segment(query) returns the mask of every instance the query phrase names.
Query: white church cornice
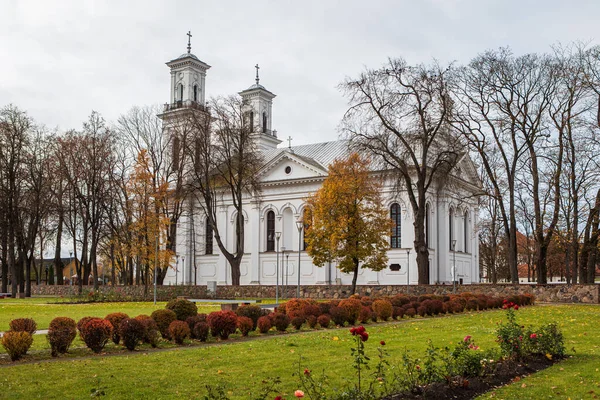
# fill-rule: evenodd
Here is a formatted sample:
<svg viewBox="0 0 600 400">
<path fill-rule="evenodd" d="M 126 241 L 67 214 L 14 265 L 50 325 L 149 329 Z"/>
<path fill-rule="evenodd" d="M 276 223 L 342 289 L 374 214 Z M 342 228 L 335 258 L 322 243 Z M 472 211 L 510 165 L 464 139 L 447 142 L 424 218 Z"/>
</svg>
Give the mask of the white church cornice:
<svg viewBox="0 0 600 400">
<path fill-rule="evenodd" d="M 286 150 L 284 150 L 271 160 L 267 162 L 259 172 L 258 174 L 259 178 L 263 177 L 275 168 L 284 160 L 288 160 L 297 164 L 316 174 L 320 177 L 327 177 L 327 170 L 321 167 L 322 168 L 317 167 L 313 164 L 305 161 L 300 157 Z M 290 182 L 298 182 L 295 180 L 290 180 Z"/>
</svg>

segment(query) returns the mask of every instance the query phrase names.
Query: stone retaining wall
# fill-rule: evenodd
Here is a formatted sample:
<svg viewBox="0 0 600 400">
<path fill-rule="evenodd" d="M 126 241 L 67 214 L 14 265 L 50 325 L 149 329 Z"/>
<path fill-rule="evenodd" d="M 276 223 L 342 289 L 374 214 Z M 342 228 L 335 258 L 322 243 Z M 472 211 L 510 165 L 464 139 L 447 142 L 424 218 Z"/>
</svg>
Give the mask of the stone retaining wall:
<svg viewBox="0 0 600 400">
<path fill-rule="evenodd" d="M 562 284 L 548 285 L 475 284 L 471 285 L 457 286 L 457 292 L 483 293 L 494 296 L 505 297 L 514 294 L 533 294 L 539 302 L 567 303 L 589 303 L 600 304 L 600 285 L 566 285 Z M 218 286 L 215 298 L 276 298 L 276 286 L 254 285 L 245 286 Z M 153 287 L 149 287 L 145 295 L 143 286 L 106 286 L 99 289 L 100 293 L 105 293 L 107 299 L 114 300 L 122 299 L 143 300 L 149 300 L 153 298 Z M 351 292 L 351 285 L 312 285 L 301 287 L 300 297 L 324 299 L 325 298 L 344 298 L 349 296 Z M 159 286 L 157 290 L 157 298 L 162 302 L 178 296 L 186 296 L 192 298 L 209 298 L 206 286 Z M 357 293 L 362 295 L 379 296 L 391 296 L 407 292 L 406 286 L 396 285 L 365 285 L 357 287 Z M 32 294 L 37 295 L 56 295 L 66 297 L 76 296 L 77 290 L 76 286 L 53 286 L 41 285 L 32 287 Z M 409 288 L 409 294 L 447 294 L 452 293 L 452 286 L 445 285 L 413 286 Z M 280 298 L 290 298 L 296 296 L 296 286 L 290 286 L 285 290 L 280 287 Z M 93 288 L 84 285 L 84 294 L 88 294 Z"/>
</svg>

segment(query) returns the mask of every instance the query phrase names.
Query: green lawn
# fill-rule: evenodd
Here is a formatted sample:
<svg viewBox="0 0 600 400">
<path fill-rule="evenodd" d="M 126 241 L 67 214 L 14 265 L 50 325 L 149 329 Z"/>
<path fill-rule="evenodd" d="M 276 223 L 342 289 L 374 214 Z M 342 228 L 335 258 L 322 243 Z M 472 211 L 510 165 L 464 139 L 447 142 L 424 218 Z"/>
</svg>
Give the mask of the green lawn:
<svg viewBox="0 0 600 400">
<path fill-rule="evenodd" d="M 203 398 L 206 384 L 224 383 L 229 397 L 237 399 L 252 398 L 251 393 L 256 394 L 262 379 L 279 376 L 282 380 L 282 393 L 289 399 L 293 397 L 293 391 L 298 388 L 297 379 L 292 376 L 300 354 L 307 359 L 306 364 L 314 371 L 326 370 L 334 385 L 343 383 L 342 377 L 352 374 L 351 360 L 349 355 L 350 339 L 347 329 L 268 336 L 263 340 L 225 342 L 221 344 L 179 348 L 160 352 L 148 352 L 144 350 L 119 356 L 106 357 L 98 356 L 79 360 L 67 359 L 51 362 L 0 367 L 0 398 L 87 398 L 92 388 L 103 388 L 108 398 Z M 597 327 L 600 316 L 600 306 L 571 305 L 549 306 L 542 305 L 520 309 L 517 314 L 521 323 L 538 325 L 542 323 L 557 320 L 564 332 L 569 353 L 572 357 L 544 371 L 481 397 L 502 399 L 591 398 L 600 390 L 600 332 Z M 452 345 L 467 335 L 472 335 L 478 345 L 485 349 L 495 345 L 493 332 L 497 323 L 505 317 L 502 310 L 453 316 L 411 320 L 367 326 L 370 336 L 366 350 L 368 354 L 375 355 L 375 348 L 380 340 L 386 340 L 392 364 L 399 362 L 400 354 L 405 347 L 419 353 L 424 351 L 427 339 L 431 338 L 436 346 Z M 78 349 L 81 353 L 86 354 L 86 350 Z"/>
<path fill-rule="evenodd" d="M 73 318 L 77 321 L 81 318 L 87 316 L 104 317 L 108 314 L 114 312 L 123 312 L 132 317 L 142 314 L 150 315 L 154 310 L 164 308 L 166 303 L 164 302 L 159 302 L 155 305 L 151 302 L 115 302 L 74 304 L 64 303 L 64 299 L 43 297 L 36 298 L 18 299 L 0 299 L 0 332 L 9 330 L 9 321 L 16 318 L 31 318 L 35 320 L 39 329 L 47 329 L 50 322 L 53 318 L 61 316 Z M 219 305 L 202 303 L 198 304 L 199 312 L 210 312 L 219 309 Z"/>
</svg>

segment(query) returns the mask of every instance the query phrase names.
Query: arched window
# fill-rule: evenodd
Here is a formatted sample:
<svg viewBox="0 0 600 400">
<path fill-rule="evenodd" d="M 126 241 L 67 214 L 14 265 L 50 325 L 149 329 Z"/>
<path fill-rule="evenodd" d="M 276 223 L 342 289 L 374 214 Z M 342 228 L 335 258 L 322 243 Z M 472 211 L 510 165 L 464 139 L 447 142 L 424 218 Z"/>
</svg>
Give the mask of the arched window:
<svg viewBox="0 0 600 400">
<path fill-rule="evenodd" d="M 262 132 L 265 133 L 267 132 L 267 116 L 266 112 L 263 112 L 262 117 L 263 117 L 263 121 Z"/>
<path fill-rule="evenodd" d="M 391 235 L 391 248 L 401 248 L 401 209 L 398 203 L 393 203 L 390 208 L 390 214 L 393 225 Z"/>
<path fill-rule="evenodd" d="M 213 228 L 208 218 L 206 219 L 205 230 L 205 254 L 209 255 L 214 253 L 213 252 Z"/>
<path fill-rule="evenodd" d="M 267 242 L 266 251 L 275 251 L 275 212 L 271 210 L 267 212 L 266 219 L 266 234 Z"/>
<path fill-rule="evenodd" d="M 182 101 L 183 101 L 183 85 L 181 84 L 180 83 L 178 87 L 179 91 L 178 89 L 179 95 L 179 99 L 177 100 Z"/>
<path fill-rule="evenodd" d="M 464 243 L 463 247 L 465 253 L 469 251 L 469 240 L 468 242 L 469 236 L 468 213 L 468 210 L 465 210 L 463 224 L 464 222 L 463 231 L 464 239 Z"/>
<path fill-rule="evenodd" d="M 194 102 L 197 102 L 198 100 L 198 87 L 199 86 L 195 85 L 193 87 L 193 98 Z"/>
<path fill-rule="evenodd" d="M 254 113 L 252 110 L 250 113 L 249 119 L 250 118 L 249 122 L 250 124 L 250 132 L 254 132 Z"/>
<path fill-rule="evenodd" d="M 306 236 L 306 231 L 309 229 L 310 225 L 310 215 L 306 209 L 303 212 L 303 220 L 302 218 L 303 223 L 302 240 L 303 242 L 302 247 L 303 245 L 302 250 L 306 251 L 307 247 Z"/>
<path fill-rule="evenodd" d="M 425 239 L 427 248 L 430 248 L 430 207 L 429 203 L 426 203 L 425 210 Z"/>
<path fill-rule="evenodd" d="M 454 239 L 455 241 L 454 232 L 454 209 L 450 207 L 449 216 L 449 246 L 450 250 L 455 250 L 453 244 Z"/>
</svg>

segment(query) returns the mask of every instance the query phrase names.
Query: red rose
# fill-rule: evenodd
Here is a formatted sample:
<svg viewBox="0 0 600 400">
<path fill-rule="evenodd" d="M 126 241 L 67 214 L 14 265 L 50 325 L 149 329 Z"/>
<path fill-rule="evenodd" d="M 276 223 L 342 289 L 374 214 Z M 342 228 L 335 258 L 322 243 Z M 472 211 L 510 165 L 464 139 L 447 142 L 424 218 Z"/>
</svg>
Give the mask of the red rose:
<svg viewBox="0 0 600 400">
<path fill-rule="evenodd" d="M 361 338 L 362 341 L 365 342 L 368 340 L 369 334 L 366 332 L 364 332 L 360 334 Z"/>
<path fill-rule="evenodd" d="M 386 342 L 385 344 L 385 341 L 381 340 L 383 341 L 380 341 L 380 345 L 382 346 L 385 346 Z"/>
<path fill-rule="evenodd" d="M 304 375 L 306 376 L 310 376 L 310 370 L 306 369 L 304 371 Z"/>
</svg>

